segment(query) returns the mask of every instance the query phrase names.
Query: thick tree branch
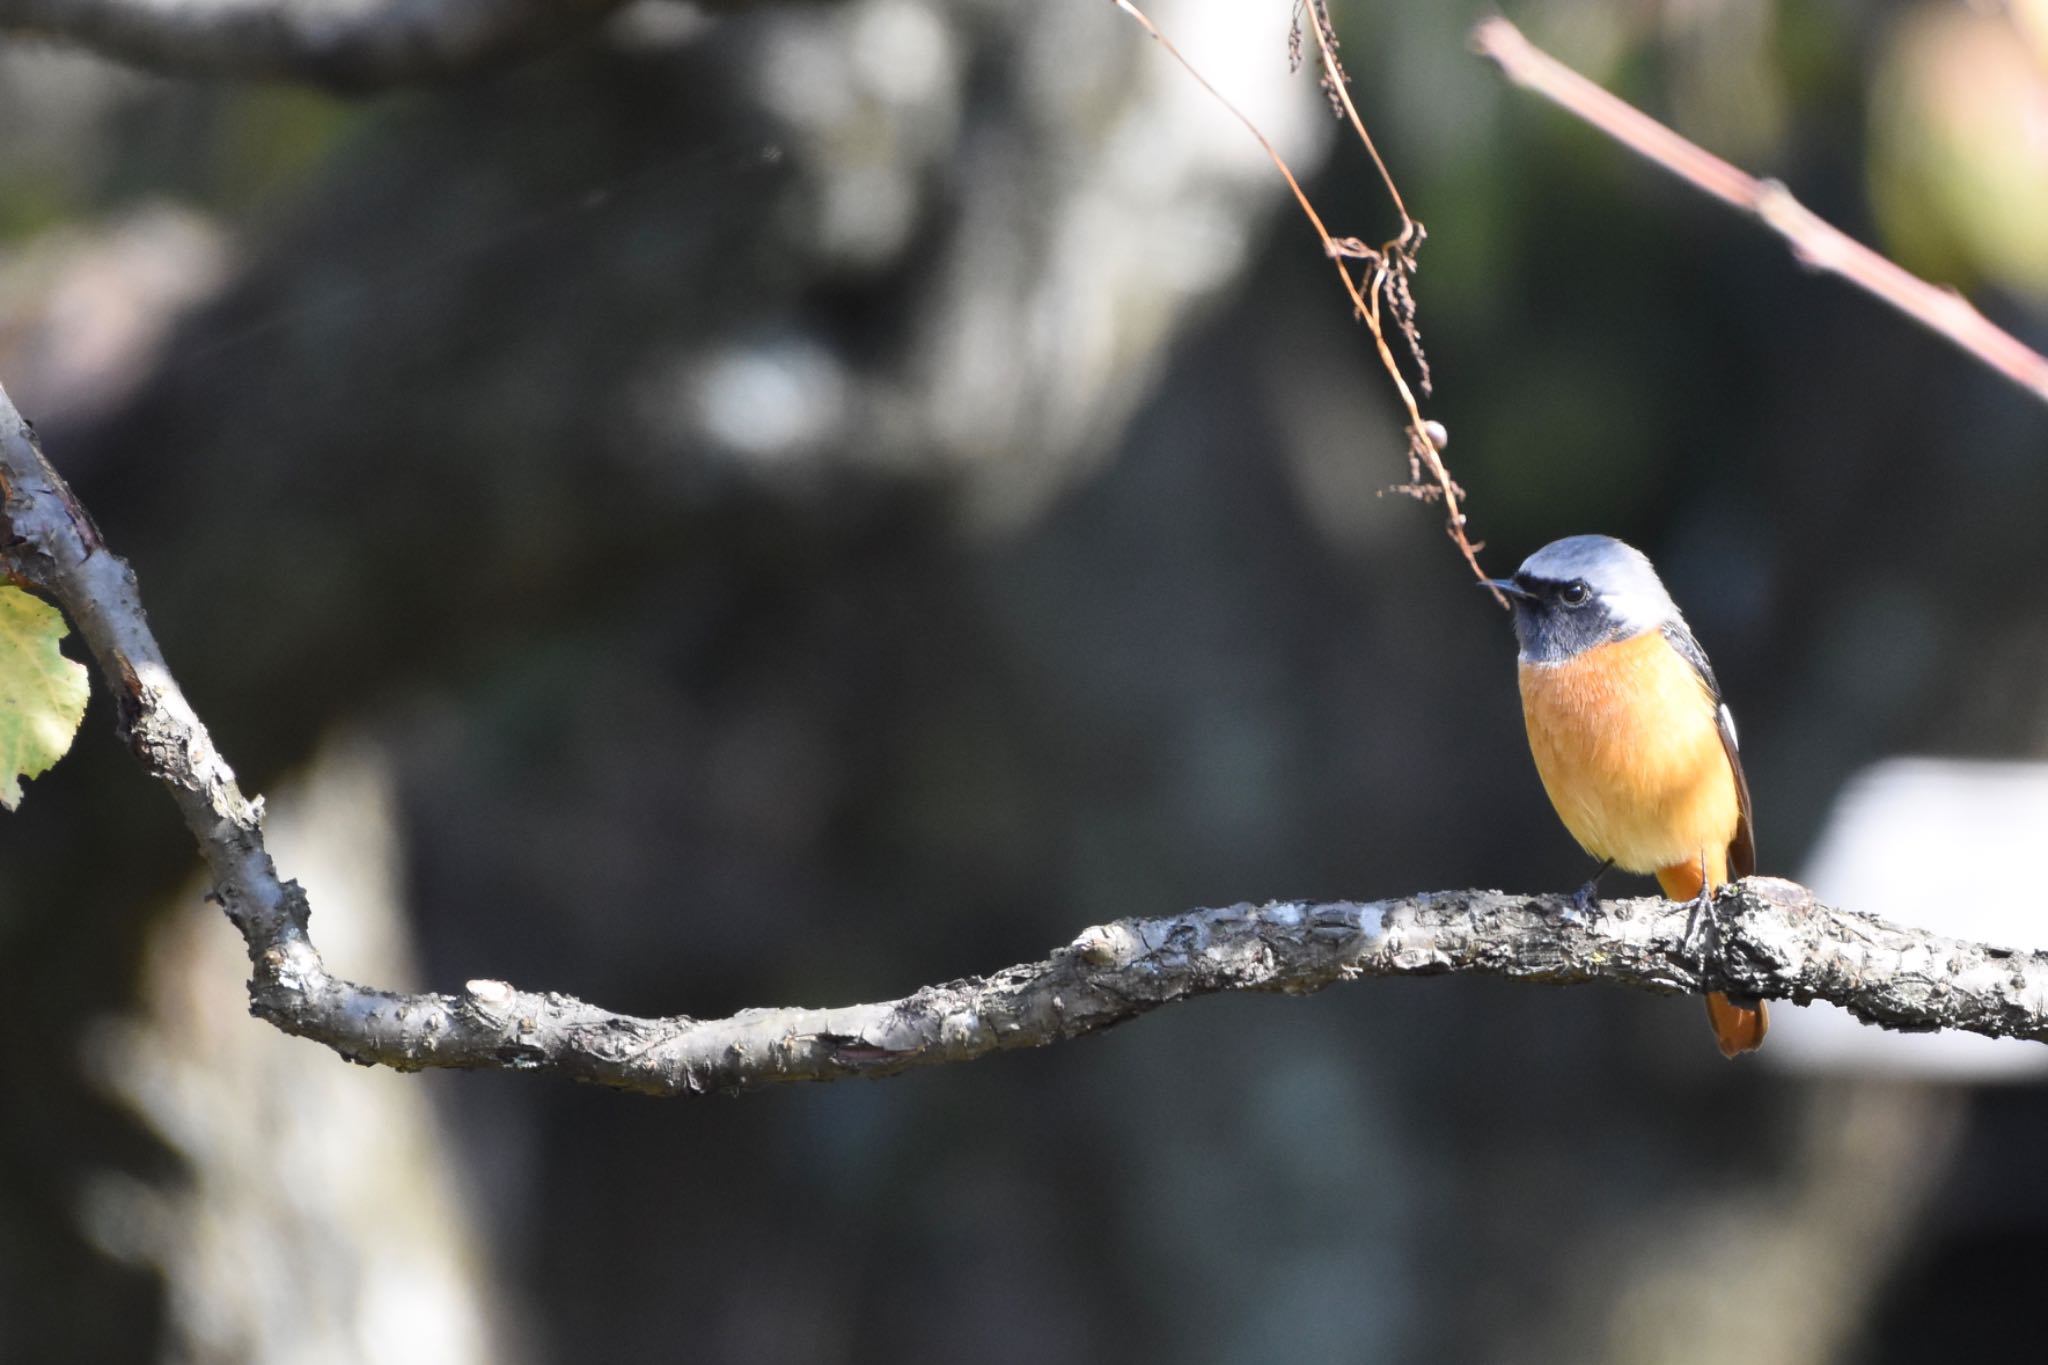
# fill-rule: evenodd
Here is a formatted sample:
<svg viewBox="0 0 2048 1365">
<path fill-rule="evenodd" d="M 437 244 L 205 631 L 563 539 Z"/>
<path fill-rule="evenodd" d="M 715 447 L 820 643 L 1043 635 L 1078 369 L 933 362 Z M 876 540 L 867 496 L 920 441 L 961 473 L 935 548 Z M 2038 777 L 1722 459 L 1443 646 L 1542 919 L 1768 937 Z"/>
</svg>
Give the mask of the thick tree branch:
<svg viewBox="0 0 2048 1365">
<path fill-rule="evenodd" d="M 357 91 L 427 81 L 538 53 L 592 27 L 624 0 L 0 0 L 0 32 L 77 44 L 124 63 L 174 76 L 286 79 Z"/>
<path fill-rule="evenodd" d="M 1798 1001 L 1831 1000 L 1871 1023 L 1904 1030 L 1955 1029 L 2048 1041 L 2048 955 L 1963 942 L 1820 905 L 1802 886 L 1754 878 L 1725 890 L 1717 906 L 1717 960 L 1704 964 L 1684 945 L 1690 908 L 1655 898 L 1612 901 L 1579 915 L 1567 897 L 1456 890 L 1369 903 L 1243 905 L 1095 926 L 1047 960 L 921 990 L 900 1000 L 834 1009 L 762 1009 L 719 1020 L 630 1018 L 565 996 L 474 980 L 461 995 L 382 992 L 329 975 L 307 932 L 309 907 L 298 885 L 280 879 L 263 845 L 260 802 L 247 801 L 169 672 L 144 616 L 132 572 L 112 553 L 0 389 L 0 563 L 12 578 L 50 594 L 70 615 L 115 698 L 120 730 L 144 766 L 171 793 L 211 872 L 217 898 L 249 947 L 252 1013 L 360 1062 L 416 1068 L 526 1068 L 663 1096 L 779 1082 L 880 1075 L 1082 1036 L 1179 1000 L 1235 989 L 1307 994 L 1344 979 L 1469 972 L 1559 985 L 1604 982 L 1669 993 L 1715 989 Z"/>
<path fill-rule="evenodd" d="M 1342 980 L 1467 972 L 1560 985 L 1606 982 L 1666 993 L 1722 989 L 1799 1001 L 1831 999 L 1870 1023 L 1914 1031 L 1950 1028 L 2048 1041 L 2048 956 L 1962 942 L 1819 905 L 1805 888 L 1775 879 L 1751 879 L 1724 893 L 1717 907 L 1725 963 L 1705 968 L 1682 946 L 1690 910 L 1657 897 L 1606 902 L 1588 916 L 1574 914 L 1569 897 L 1458 890 L 1369 903 L 1241 905 L 1096 926 L 1045 960 L 919 990 L 904 999 L 832 1009 L 760 1009 L 717 1020 L 628 1018 L 558 994 L 519 991 L 500 981 L 472 981 L 461 995 L 395 996 L 324 978 L 309 990 L 257 982 L 254 1011 L 288 1031 L 322 1041 L 357 1060 L 408 1069 L 431 1067 L 536 1069 L 657 1095 L 734 1091 L 776 1082 L 872 1077 L 1080 1037 L 1180 1000 L 1236 989 L 1307 994 Z"/>
</svg>

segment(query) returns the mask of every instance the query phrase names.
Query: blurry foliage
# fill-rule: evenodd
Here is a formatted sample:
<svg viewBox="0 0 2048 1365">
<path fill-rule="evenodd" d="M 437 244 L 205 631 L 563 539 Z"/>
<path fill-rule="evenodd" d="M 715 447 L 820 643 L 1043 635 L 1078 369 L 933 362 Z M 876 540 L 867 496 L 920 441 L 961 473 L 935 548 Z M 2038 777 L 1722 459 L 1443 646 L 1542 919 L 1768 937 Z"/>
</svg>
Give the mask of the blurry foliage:
<svg viewBox="0 0 2048 1365">
<path fill-rule="evenodd" d="M 1967 287 L 1986 283 L 2048 303 L 2048 72 L 2048 3 L 2020 0 L 2011 9 L 2032 19 L 2025 24 L 2008 12 L 1921 4 L 1904 14 L 1888 33 L 1873 77 L 1870 184 L 1887 240 L 1907 266 Z"/>
<path fill-rule="evenodd" d="M 374 118 L 377 106 L 346 102 L 323 93 L 273 85 L 199 87 L 107 68 L 68 50 L 0 43 L 0 171 L 8 191 L 0 197 L 0 244 L 23 241 L 39 231 L 110 215 L 146 201 L 174 199 L 202 212 L 242 215 L 304 187 L 349 132 Z"/>
<path fill-rule="evenodd" d="M 219 152 L 200 193 L 206 206 L 230 213 L 244 213 L 275 197 L 288 196 L 305 187 L 341 149 L 347 137 L 367 122 L 366 108 L 320 92 L 289 87 L 262 85 L 233 90 L 218 114 L 222 125 L 213 140 Z"/>
</svg>

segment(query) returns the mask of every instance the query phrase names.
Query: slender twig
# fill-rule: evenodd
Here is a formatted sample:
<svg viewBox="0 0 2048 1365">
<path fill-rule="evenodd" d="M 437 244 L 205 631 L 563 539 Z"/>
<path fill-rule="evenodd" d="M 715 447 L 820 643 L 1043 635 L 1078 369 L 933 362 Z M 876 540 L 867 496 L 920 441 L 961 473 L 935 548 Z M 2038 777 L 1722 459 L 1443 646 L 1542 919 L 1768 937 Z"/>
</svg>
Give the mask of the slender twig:
<svg viewBox="0 0 2048 1365">
<path fill-rule="evenodd" d="M 1497 64 L 1510 82 L 1536 93 L 1709 194 L 1758 219 L 1787 241 L 1796 259 L 1812 269 L 1834 273 L 1935 332 L 2044 401 L 2048 401 L 2048 359 L 1990 321 L 1958 292 L 1926 282 L 1811 213 L 1779 181 L 1755 178 L 1661 124 L 1534 46 L 1513 24 L 1501 17 L 1480 22 L 1472 34 L 1473 49 Z"/>
<path fill-rule="evenodd" d="M 1454 890 L 1368 903 L 1242 905 L 1094 926 L 1049 958 L 868 1006 L 750 1010 L 726 1019 L 632 1018 L 562 995 L 476 979 L 457 994 L 391 992 L 329 975 L 308 933 L 309 905 L 297 883 L 281 880 L 264 846 L 260 802 L 246 799 L 171 675 L 144 615 L 133 572 L 111 551 L 0 389 L 0 565 L 64 607 L 115 698 L 118 727 L 145 768 L 172 795 L 210 871 L 215 896 L 245 940 L 252 966 L 251 1011 L 286 1032 L 316 1041 L 355 1061 L 404 1068 L 528 1069 L 652 1094 L 679 1095 L 789 1081 L 874 1076 L 1076 1038 L 1180 1000 L 1236 989 L 1304 994 L 1347 979 L 1467 972 L 1560 985 L 1605 982 L 1665 993 L 1718 990 L 1799 1001 L 1829 999 L 1870 1022 L 1910 1031 L 1946 1028 L 2048 1041 L 2048 955 L 1964 942 L 1823 906 L 1804 887 L 1756 878 L 1725 889 L 1717 906 L 1719 952 L 1702 962 L 1687 936 L 1692 907 L 1653 898 L 1609 901 L 1581 914 L 1568 896 Z"/>
<path fill-rule="evenodd" d="M 1403 223 L 1403 241 L 1411 235 L 1416 225 L 1386 164 L 1357 111 L 1350 95 L 1348 76 L 1336 55 L 1327 0 L 1306 0 L 1319 56 L 1329 87 L 1357 137 L 1368 153 Z"/>
<path fill-rule="evenodd" d="M 1442 426 L 1426 419 L 1385 333 L 1380 300 L 1394 289 L 1402 332 L 1421 365 L 1406 279 L 1416 269 L 1414 250 L 1427 233 L 1420 221 L 1412 218 L 1388 168 L 1351 100 L 1346 77 L 1332 47 L 1327 11 L 1321 0 L 1307 0 L 1308 17 L 1327 85 L 1374 164 L 1402 221 L 1401 232 L 1377 249 L 1354 237 L 1336 237 L 1331 233 L 1284 158 L 1253 121 L 1215 87 L 1132 0 L 1115 0 L 1116 6 L 1140 25 L 1212 98 L 1244 126 L 1279 171 L 1334 266 L 1356 317 L 1367 325 L 1380 358 L 1408 414 L 1407 430 L 1412 459 L 1428 470 L 1431 483 L 1402 485 L 1400 491 L 1443 500 L 1447 531 L 1479 582 L 1488 579 L 1476 556 L 1483 545 L 1469 540 L 1461 490 L 1442 457 Z M 1371 272 L 1363 285 L 1351 272 L 1350 260 L 1365 261 Z M 1489 590 L 1504 609 L 1509 603 L 1497 590 Z"/>
</svg>

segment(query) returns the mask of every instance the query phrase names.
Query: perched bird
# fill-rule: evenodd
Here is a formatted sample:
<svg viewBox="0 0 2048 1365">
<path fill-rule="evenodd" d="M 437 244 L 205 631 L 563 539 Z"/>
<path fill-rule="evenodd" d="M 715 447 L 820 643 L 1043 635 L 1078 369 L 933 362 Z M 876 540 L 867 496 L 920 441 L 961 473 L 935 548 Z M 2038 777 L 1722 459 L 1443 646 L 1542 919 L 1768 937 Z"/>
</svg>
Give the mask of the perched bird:
<svg viewBox="0 0 2048 1365">
<path fill-rule="evenodd" d="M 1735 727 L 1707 658 L 1645 555 L 1610 536 L 1582 535 L 1555 541 L 1530 556 L 1511 579 L 1488 581 L 1511 600 L 1519 646 L 1519 681 L 1529 742 L 1544 788 L 1567 829 L 1604 866 L 1653 875 L 1671 900 L 1706 902 L 1725 881 L 1754 873 L 1750 796 L 1738 753 Z M 1723 1055 L 1731 1057 L 1760 1047 L 1769 1022 L 1762 1000 L 1743 1004 L 1715 992 L 1706 996 L 1708 1017 Z"/>
</svg>

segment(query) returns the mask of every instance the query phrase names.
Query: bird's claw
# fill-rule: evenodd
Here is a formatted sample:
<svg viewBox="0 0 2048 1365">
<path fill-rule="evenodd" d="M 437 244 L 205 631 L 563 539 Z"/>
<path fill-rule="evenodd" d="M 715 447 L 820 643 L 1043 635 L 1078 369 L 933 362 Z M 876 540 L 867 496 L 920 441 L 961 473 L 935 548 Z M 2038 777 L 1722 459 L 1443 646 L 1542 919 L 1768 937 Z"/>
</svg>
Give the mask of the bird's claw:
<svg viewBox="0 0 2048 1365">
<path fill-rule="evenodd" d="M 1614 865 L 1613 859 L 1605 859 L 1586 882 L 1573 895 L 1568 916 L 1583 919 L 1589 916 L 1599 905 L 1598 885 L 1600 880 Z"/>
<path fill-rule="evenodd" d="M 1700 892 L 1692 901 L 1686 929 L 1681 941 L 1681 949 L 1697 959 L 1702 969 L 1706 966 L 1711 952 L 1719 942 L 1720 927 L 1713 905 L 1712 893 L 1703 886 Z"/>
</svg>

